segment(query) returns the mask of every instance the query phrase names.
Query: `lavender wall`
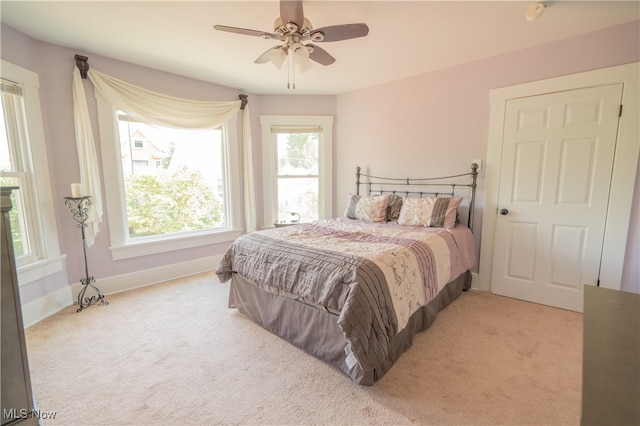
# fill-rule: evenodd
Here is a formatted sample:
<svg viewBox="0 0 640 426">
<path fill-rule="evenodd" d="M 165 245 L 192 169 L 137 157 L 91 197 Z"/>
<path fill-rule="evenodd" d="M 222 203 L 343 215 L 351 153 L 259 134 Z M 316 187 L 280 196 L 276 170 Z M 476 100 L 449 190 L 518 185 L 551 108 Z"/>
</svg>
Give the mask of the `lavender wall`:
<svg viewBox="0 0 640 426">
<path fill-rule="evenodd" d="M 639 61 L 640 57 L 640 22 L 634 22 L 595 32 L 414 77 L 338 96 L 338 110 L 336 151 L 337 195 L 335 214 L 346 206 L 346 194 L 354 190 L 354 170 L 358 165 L 380 175 L 395 176 L 432 176 L 467 170 L 472 160 L 486 158 L 489 117 L 489 94 L 492 89 Z M 638 247 L 640 243 L 637 230 L 629 240 L 626 260 L 624 289 L 638 292 Z M 481 233 L 484 187 L 484 177 L 481 173 L 479 179 L 477 215 L 475 232 L 478 249 Z M 637 227 L 640 214 L 637 201 L 631 216 Z M 636 182 L 636 193 L 640 184 Z"/>
<path fill-rule="evenodd" d="M 162 72 L 111 59 L 34 40 L 9 27 L 2 25 L 1 58 L 37 73 L 40 77 L 40 90 L 47 147 L 47 153 L 51 169 L 54 198 L 59 200 L 69 195 L 70 183 L 79 181 L 79 171 L 75 145 L 72 96 L 72 72 L 75 65 L 73 57 L 77 53 L 89 56 L 90 66 L 108 74 L 146 88 L 176 96 L 194 99 L 219 100 L 238 100 L 238 90 Z M 168 253 L 114 261 L 110 253 L 109 220 L 106 211 L 94 244 L 88 250 L 90 273 L 97 279 L 115 276 L 221 254 L 227 249 L 228 243 L 218 244 Z M 336 115 L 335 96 L 255 96 L 249 93 L 249 103 L 251 115 L 257 198 L 258 226 L 262 226 L 261 163 L 261 139 L 260 114 L 285 115 Z M 77 283 L 85 274 L 79 233 L 62 201 L 56 207 L 56 216 L 60 238 L 61 252 L 67 254 L 67 267 L 65 272 L 21 287 L 22 303 L 28 303 L 67 285 Z M 97 153 L 100 158 L 100 145 L 92 85 L 85 82 L 91 117 L 93 121 Z M 238 133 L 242 134 L 240 119 Z"/>
<path fill-rule="evenodd" d="M 334 215 L 341 214 L 346 196 L 353 188 L 355 166 L 361 165 L 382 174 L 397 175 L 433 175 L 467 169 L 472 159 L 484 158 L 486 153 L 489 113 L 489 91 L 494 88 L 631 62 L 639 60 L 639 23 L 635 22 L 602 31 L 407 79 L 339 96 L 258 96 L 249 94 L 252 128 L 258 211 L 262 213 L 260 115 L 334 115 Z M 43 115 L 55 200 L 68 195 L 70 182 L 78 182 L 79 174 L 75 145 L 71 91 L 71 77 L 74 53 L 86 54 L 92 67 L 135 84 L 181 97 L 227 100 L 237 99 L 237 90 L 141 67 L 84 52 L 40 42 L 2 25 L 1 55 L 3 59 L 38 73 L 40 77 Z M 223 253 L 227 243 L 164 254 L 114 261 L 109 250 L 109 219 L 106 214 L 95 243 L 88 252 L 92 274 L 99 279 Z M 77 229 L 61 201 L 56 213 L 62 253 L 68 254 L 67 271 L 21 288 L 24 303 L 40 298 L 63 286 L 78 282 L 83 275 L 82 252 Z M 638 277 L 637 262 L 632 262 L 632 253 L 638 253 L 638 225 L 628 251 L 626 275 Z M 483 180 L 481 175 L 477 224 L 481 224 Z M 633 217 L 637 224 L 639 214 L 637 201 Z M 87 94 L 92 95 L 91 84 L 86 84 Z M 95 120 L 95 108 L 92 104 L 89 110 Z"/>
</svg>

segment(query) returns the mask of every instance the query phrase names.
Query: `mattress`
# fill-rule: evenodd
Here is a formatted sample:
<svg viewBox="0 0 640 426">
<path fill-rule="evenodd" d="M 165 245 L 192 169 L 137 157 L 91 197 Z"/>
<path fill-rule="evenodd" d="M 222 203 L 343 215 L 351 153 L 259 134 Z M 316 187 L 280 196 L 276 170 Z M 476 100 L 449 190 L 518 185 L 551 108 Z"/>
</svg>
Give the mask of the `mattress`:
<svg viewBox="0 0 640 426">
<path fill-rule="evenodd" d="M 339 218 L 251 233 L 237 239 L 226 252 L 216 272 L 222 283 L 232 280 L 229 303 L 259 324 L 311 354 L 332 364 L 361 384 L 371 384 L 381 377 L 410 344 L 413 334 L 429 325 L 439 310 L 470 285 L 469 269 L 476 263 L 472 233 L 463 224 L 451 229 L 399 225 L 395 222 L 373 223 L 344 218 Z"/>
</svg>

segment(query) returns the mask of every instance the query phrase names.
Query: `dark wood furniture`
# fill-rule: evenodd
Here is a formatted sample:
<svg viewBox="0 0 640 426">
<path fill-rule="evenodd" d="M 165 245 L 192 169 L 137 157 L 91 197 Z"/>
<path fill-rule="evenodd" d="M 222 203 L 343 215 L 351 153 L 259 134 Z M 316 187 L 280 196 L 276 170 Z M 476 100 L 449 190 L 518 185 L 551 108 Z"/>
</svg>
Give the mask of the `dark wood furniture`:
<svg viewBox="0 0 640 426">
<path fill-rule="evenodd" d="M 583 376 L 581 425 L 640 425 L 640 295 L 631 293 L 586 285 L 585 290 L 583 344 Z"/>
<path fill-rule="evenodd" d="M 2 426 L 9 425 L 34 425 L 38 424 L 32 392 L 22 314 L 9 216 L 9 212 L 12 208 L 11 193 L 17 187 L 1 187 L 1 196 L 2 225 L 1 236 L 1 322 L 1 396 Z"/>
</svg>

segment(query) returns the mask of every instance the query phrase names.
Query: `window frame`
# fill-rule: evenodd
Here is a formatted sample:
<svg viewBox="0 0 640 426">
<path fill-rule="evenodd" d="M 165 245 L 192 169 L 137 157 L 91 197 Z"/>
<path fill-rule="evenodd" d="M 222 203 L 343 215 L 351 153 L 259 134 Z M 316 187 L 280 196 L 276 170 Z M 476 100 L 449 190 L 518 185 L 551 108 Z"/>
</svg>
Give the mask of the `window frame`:
<svg viewBox="0 0 640 426">
<path fill-rule="evenodd" d="M 27 182 L 20 190 L 26 204 L 28 218 L 25 223 L 31 236 L 30 241 L 33 256 L 27 263 L 16 265 L 18 280 L 20 286 L 39 280 L 63 270 L 63 261 L 65 256 L 60 253 L 58 233 L 55 216 L 55 212 L 46 147 L 46 143 L 39 92 L 39 74 L 3 60 L 1 60 L 0 74 L 4 79 L 12 81 L 21 85 L 23 91 L 24 111 L 26 122 L 26 140 L 22 141 L 28 146 L 21 146 L 24 178 Z M 38 206 L 37 210 L 32 206 Z"/>
<path fill-rule="evenodd" d="M 129 239 L 126 229 L 127 224 L 122 167 L 120 155 L 120 147 L 117 112 L 113 105 L 96 94 L 98 118 L 100 133 L 105 203 L 108 217 L 111 242 L 110 251 L 114 260 L 124 259 L 168 252 L 219 243 L 232 241 L 241 235 L 241 207 L 240 203 L 242 191 L 240 184 L 237 121 L 235 117 L 222 126 L 225 133 L 223 140 L 223 159 L 225 171 L 225 194 L 228 194 L 225 204 L 225 217 L 228 222 L 225 229 L 211 229 L 166 235 L 140 241 Z"/>
<path fill-rule="evenodd" d="M 280 130 L 308 128 L 312 131 L 320 129 L 318 144 L 318 159 L 319 163 L 318 172 L 318 211 L 319 219 L 327 219 L 332 217 L 333 187 L 333 116 L 300 116 L 278 115 L 262 115 L 260 119 L 262 131 L 263 163 L 264 228 L 272 228 L 278 217 L 278 184 L 277 133 L 272 130 Z"/>
</svg>

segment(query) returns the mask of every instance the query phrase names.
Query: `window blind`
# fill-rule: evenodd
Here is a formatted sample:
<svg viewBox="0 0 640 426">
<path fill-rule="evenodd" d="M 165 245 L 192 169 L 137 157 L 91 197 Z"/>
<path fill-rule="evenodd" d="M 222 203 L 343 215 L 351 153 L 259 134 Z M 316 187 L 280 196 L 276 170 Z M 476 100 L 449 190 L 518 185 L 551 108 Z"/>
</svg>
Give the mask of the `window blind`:
<svg viewBox="0 0 640 426">
<path fill-rule="evenodd" d="M 9 80 L 4 79 L 0 79 L 0 92 L 15 95 L 22 97 L 23 96 L 23 92 L 22 87 L 18 84 Z"/>
<path fill-rule="evenodd" d="M 277 127 L 271 127 L 271 133 L 274 134 L 300 133 L 321 133 L 323 130 L 323 128 L 319 126 L 299 127 L 289 127 L 279 126 Z"/>
</svg>

